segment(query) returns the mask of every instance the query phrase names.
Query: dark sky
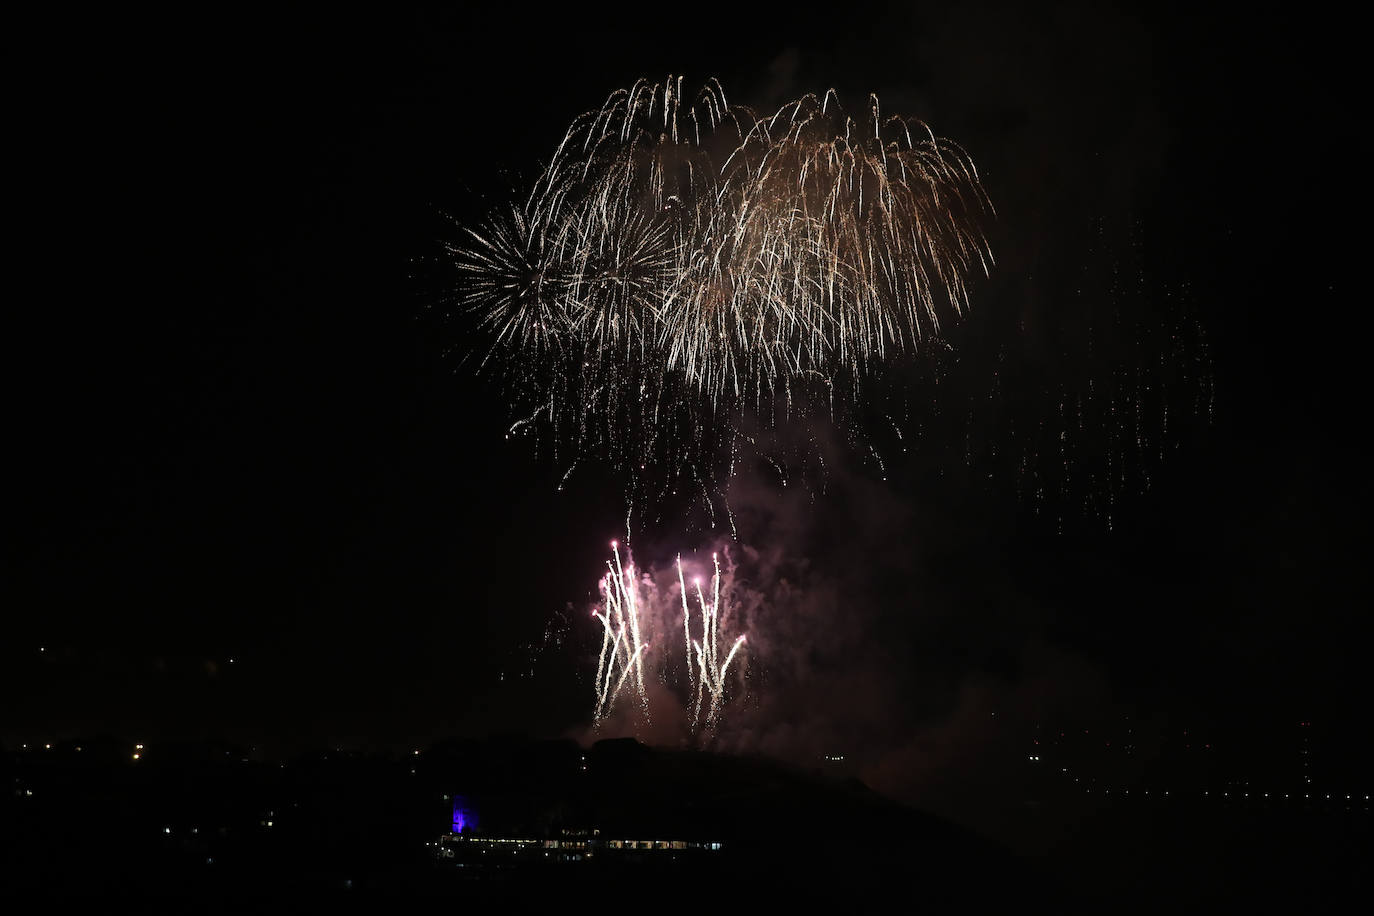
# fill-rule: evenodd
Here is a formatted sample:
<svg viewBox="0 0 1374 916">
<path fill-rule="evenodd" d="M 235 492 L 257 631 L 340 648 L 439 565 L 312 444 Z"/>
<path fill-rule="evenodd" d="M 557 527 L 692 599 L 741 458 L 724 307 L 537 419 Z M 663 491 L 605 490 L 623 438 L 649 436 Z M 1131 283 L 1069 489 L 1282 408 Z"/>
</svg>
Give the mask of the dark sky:
<svg viewBox="0 0 1374 916">
<path fill-rule="evenodd" d="M 225 736 L 284 748 L 326 740 L 410 746 L 442 734 L 503 728 L 553 734 L 586 722 L 591 692 L 576 648 L 547 653 L 535 682 L 511 686 L 498 678 L 564 605 L 587 606 L 607 541 L 623 529 L 616 482 L 592 469 L 558 494 L 558 469 L 502 436 L 508 420 L 499 391 L 457 367 L 472 338 L 444 315 L 440 244 L 534 176 L 572 118 L 641 76 L 720 77 L 732 99 L 761 109 L 833 86 L 854 102 L 876 90 L 887 110 L 920 117 L 970 150 L 998 207 L 996 273 L 975 292 L 975 316 L 953 334 L 966 401 L 1000 364 L 1019 385 L 1003 416 L 974 424 L 975 451 L 1007 440 L 1000 424 L 1053 416 L 1056 398 L 1109 365 L 1149 363 L 1176 325 L 1204 329 L 1216 409 L 1180 402 L 1167 457 L 1148 467 L 1152 485 L 1123 487 L 1109 533 L 1092 513 L 1055 525 L 1006 483 L 985 484 L 952 441 L 895 463 L 885 484 L 858 458 L 837 468 L 833 493 L 810 501 L 751 478 L 740 483 L 741 540 L 760 553 L 759 589 L 783 576 L 807 596 L 777 603 L 773 644 L 748 721 L 759 746 L 784 753 L 816 744 L 776 725 L 883 753 L 954 719 L 973 690 L 1026 710 L 1145 709 L 1217 721 L 1352 717 L 1363 707 L 1368 656 L 1365 269 L 1368 143 L 1356 75 L 1364 49 L 1336 6 L 1301 5 L 1282 15 L 1085 3 L 1032 12 L 1012 3 L 833 8 L 822 14 L 591 11 L 539 14 L 529 5 L 447 15 L 220 13 L 28 21 L 12 29 L 19 61 L 8 134 L 18 247 L 10 301 L 10 504 L 3 740 L 104 731 L 153 737 Z M 1076 346 L 1123 315 L 1143 330 L 1095 362 Z M 651 563 L 708 544 L 666 528 L 643 533 Z M 1076 440 L 1087 456 L 1110 437 L 1105 427 Z"/>
</svg>

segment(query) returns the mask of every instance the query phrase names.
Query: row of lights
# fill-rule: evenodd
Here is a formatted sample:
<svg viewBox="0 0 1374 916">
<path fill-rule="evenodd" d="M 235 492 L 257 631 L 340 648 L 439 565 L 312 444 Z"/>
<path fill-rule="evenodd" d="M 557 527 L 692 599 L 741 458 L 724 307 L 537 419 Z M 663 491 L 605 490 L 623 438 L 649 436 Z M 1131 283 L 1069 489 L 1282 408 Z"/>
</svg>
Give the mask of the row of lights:
<svg viewBox="0 0 1374 916">
<path fill-rule="evenodd" d="M 1040 760 L 1039 755 L 1030 755 L 1028 759 L 1036 762 Z M 1068 768 L 1061 768 L 1061 774 L 1068 775 Z M 1262 798 L 1271 798 L 1270 793 L 1262 793 Z M 1354 800 L 1354 796 L 1347 794 L 1345 800 Z M 1367 794 L 1363 797 L 1366 802 L 1370 801 L 1371 796 Z M 1241 796 L 1248 799 L 1251 793 L 1245 792 Z M 1323 797 L 1327 800 L 1332 799 L 1332 794 L 1327 794 Z M 1203 796 L 1210 796 L 1210 791 L 1203 790 Z M 1310 799 L 1312 794 L 1304 794 L 1304 799 Z M 1163 790 L 1163 795 L 1167 796 L 1171 793 L 1167 790 Z M 1223 792 L 1223 797 L 1229 798 L 1229 792 Z M 1103 789 L 1104 794 L 1110 794 L 1110 789 Z M 1284 793 L 1283 798 L 1288 799 L 1291 795 Z M 1125 789 L 1124 794 L 1129 795 L 1131 790 Z M 1079 783 L 1080 779 L 1074 776 L 1074 782 Z M 1149 795 L 1149 790 L 1142 790 L 1145 795 Z M 1091 792 L 1091 789 L 1085 789 L 1086 792 Z"/>
</svg>

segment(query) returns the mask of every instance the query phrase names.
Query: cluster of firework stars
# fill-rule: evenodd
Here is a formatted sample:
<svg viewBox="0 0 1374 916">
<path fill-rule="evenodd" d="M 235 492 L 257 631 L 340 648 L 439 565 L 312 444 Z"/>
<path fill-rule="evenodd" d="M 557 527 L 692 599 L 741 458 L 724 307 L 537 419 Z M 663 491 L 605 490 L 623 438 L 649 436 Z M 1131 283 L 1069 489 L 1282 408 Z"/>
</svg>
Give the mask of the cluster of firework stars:
<svg viewBox="0 0 1374 916">
<path fill-rule="evenodd" d="M 718 500 L 730 514 L 722 485 L 745 448 L 768 457 L 766 443 L 780 425 L 823 420 L 861 441 L 861 388 L 891 356 L 913 352 L 968 306 L 968 277 L 988 270 L 992 259 L 980 222 L 993 211 L 969 156 L 918 121 L 883 115 L 875 96 L 864 121 L 845 117 L 833 92 L 806 96 L 765 117 L 730 103 L 714 81 L 689 101 L 679 79 L 614 92 L 602 107 L 576 119 L 525 200 L 492 217 L 451 249 L 460 277 L 459 305 L 487 332 L 491 341 L 480 366 L 503 377 L 517 417 L 509 435 L 533 434 L 550 447 L 566 481 L 584 458 L 608 460 L 625 481 L 628 508 L 652 514 L 672 493 L 697 491 L 715 523 Z"/>
<path fill-rule="evenodd" d="M 528 195 L 450 247 L 460 277 L 458 302 L 491 339 L 479 366 L 502 377 L 518 418 L 508 432 L 549 443 L 566 481 L 584 458 L 607 460 L 626 481 L 627 531 L 636 505 L 650 512 L 678 489 L 698 492 L 715 525 L 717 498 L 735 530 L 721 477 L 732 476 L 742 448 L 773 460 L 764 444 L 782 426 L 824 421 L 862 441 L 862 389 L 891 357 L 915 352 L 968 307 L 970 276 L 988 271 L 993 259 L 981 224 L 993 211 L 970 157 L 919 121 L 883 114 L 875 95 L 862 121 L 845 116 L 833 91 L 792 101 L 768 116 L 729 103 L 715 80 L 689 99 L 679 78 L 656 84 L 640 81 L 574 121 Z M 633 694 L 648 717 L 641 597 L 633 569 L 615 545 L 596 615 L 604 630 L 596 680 L 596 719 L 601 720 L 623 694 Z M 741 634 L 721 653 L 722 594 L 718 558 L 709 598 L 696 582 L 699 636 L 693 637 L 691 602 L 679 561 L 687 687 L 693 727 L 713 727 L 719 717 L 731 664 L 746 642 Z"/>
</svg>

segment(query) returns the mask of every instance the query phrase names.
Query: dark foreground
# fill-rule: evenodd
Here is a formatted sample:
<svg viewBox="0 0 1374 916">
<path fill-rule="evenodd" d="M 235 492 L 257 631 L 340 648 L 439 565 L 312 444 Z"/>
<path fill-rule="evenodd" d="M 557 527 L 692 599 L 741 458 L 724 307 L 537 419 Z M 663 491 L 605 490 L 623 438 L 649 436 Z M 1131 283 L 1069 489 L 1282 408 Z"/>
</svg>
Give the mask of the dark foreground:
<svg viewBox="0 0 1374 916">
<path fill-rule="evenodd" d="M 120 740 L 94 740 L 10 752 L 3 757 L 5 783 L 13 787 L 0 804 L 6 890 L 55 897 L 146 895 L 190 896 L 257 907 L 265 899 L 428 895 L 457 903 L 543 903 L 730 912 L 752 903 L 867 911 L 898 907 L 967 911 L 994 905 L 1041 911 L 1079 904 L 1112 911 L 1143 908 L 1206 909 L 1288 902 L 1318 911 L 1365 889 L 1370 837 L 1368 807 L 1199 803 L 1179 799 L 1082 801 L 1044 796 L 1011 812 L 1020 824 L 1019 854 L 937 818 L 891 803 L 854 781 L 763 760 L 652 750 L 625 740 L 582 748 L 571 742 L 449 742 L 406 757 L 327 752 L 284 762 L 261 760 L 245 749 L 204 744 L 128 750 Z M 474 842 L 438 842 L 452 831 L 456 797 Z M 633 851 L 621 841 L 658 844 Z"/>
</svg>

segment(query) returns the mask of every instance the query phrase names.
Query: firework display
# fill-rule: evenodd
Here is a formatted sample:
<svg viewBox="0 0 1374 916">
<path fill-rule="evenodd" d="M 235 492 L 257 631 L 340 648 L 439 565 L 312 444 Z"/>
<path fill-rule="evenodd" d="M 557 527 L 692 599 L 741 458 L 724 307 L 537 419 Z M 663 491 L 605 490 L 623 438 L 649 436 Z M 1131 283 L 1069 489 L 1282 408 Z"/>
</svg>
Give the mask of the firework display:
<svg viewBox="0 0 1374 916">
<path fill-rule="evenodd" d="M 657 84 L 640 81 L 574 121 L 528 195 L 450 247 L 460 278 L 459 303 L 490 339 L 479 365 L 503 378 L 517 416 L 510 435 L 533 433 L 549 442 L 567 477 L 584 457 L 608 459 L 643 506 L 682 486 L 699 491 L 710 507 L 719 474 L 743 446 L 756 449 L 782 423 L 820 418 L 852 432 L 863 385 L 889 358 L 915 352 L 968 307 L 970 276 L 988 270 L 993 258 L 980 225 L 993 210 L 968 154 L 918 121 L 883 114 L 874 96 L 865 119 L 846 117 L 834 93 L 804 97 L 765 117 L 730 103 L 714 80 L 694 96 L 684 95 L 682 78 Z"/>
<path fill-rule="evenodd" d="M 602 601 L 591 613 L 602 624 L 603 634 L 594 684 L 596 696 L 593 717 L 598 723 L 608 715 L 621 694 L 629 696 L 642 720 L 650 718 L 649 699 L 645 681 L 646 657 L 651 650 L 647 632 L 667 631 L 671 602 L 658 602 L 652 583 L 637 573 L 632 560 L 622 563 L 619 543 L 611 542 L 613 556 L 599 585 Z M 709 599 L 699 577 L 692 581 L 698 611 L 697 636 L 693 636 L 692 601 L 684 576 L 681 556 L 675 561 L 684 635 L 686 705 L 690 707 L 689 723 L 693 732 L 712 730 L 720 720 L 732 664 L 747 640 L 743 633 L 732 639 L 721 659 L 722 640 L 720 631 L 729 593 L 722 576 L 719 554 L 712 554 L 713 568 Z M 664 657 L 648 664 L 663 682 L 670 680 Z"/>
<path fill-rule="evenodd" d="M 824 468 L 824 458 L 797 434 L 828 422 L 883 463 L 864 433 L 864 395 L 889 359 L 918 352 L 968 307 L 971 276 L 988 271 L 993 258 L 981 224 L 994 212 L 969 155 L 916 120 L 885 115 L 873 95 L 861 120 L 845 115 L 834 92 L 805 96 L 766 116 L 729 103 L 718 81 L 689 96 L 680 77 L 655 84 L 642 80 L 574 120 L 526 197 L 492 216 L 449 248 L 459 275 L 458 303 L 487 338 L 479 368 L 502 378 L 517 418 L 508 431 L 550 445 L 565 482 L 584 459 L 607 460 L 625 483 L 629 516 L 681 493 L 706 506 L 712 528 L 723 517 L 735 529 L 724 487 L 745 449 L 768 459 L 786 487 L 789 464 Z M 602 625 L 593 717 L 600 723 L 622 696 L 634 697 L 642 721 L 650 716 L 645 670 L 656 625 L 634 568 L 614 542 L 595 617 Z M 721 643 L 722 597 L 718 557 L 709 597 L 698 580 L 690 594 L 678 559 L 687 701 L 693 730 L 714 728 L 721 714 L 732 664 L 745 645 L 744 634 Z"/>
</svg>

